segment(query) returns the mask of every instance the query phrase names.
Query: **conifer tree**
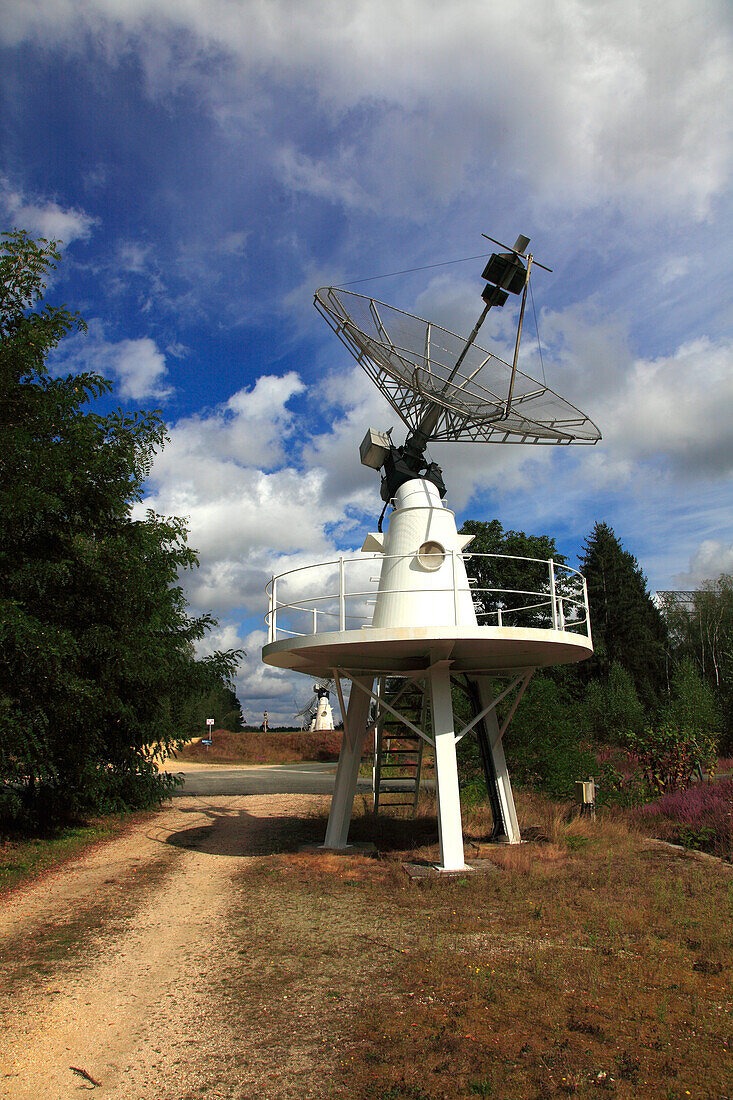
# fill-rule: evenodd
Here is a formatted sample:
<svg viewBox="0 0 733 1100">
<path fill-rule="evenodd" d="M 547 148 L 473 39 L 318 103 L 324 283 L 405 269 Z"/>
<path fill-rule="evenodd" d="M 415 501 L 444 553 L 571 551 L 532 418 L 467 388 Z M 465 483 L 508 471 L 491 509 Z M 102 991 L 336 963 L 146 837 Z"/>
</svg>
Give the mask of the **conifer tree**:
<svg viewBox="0 0 733 1100">
<path fill-rule="evenodd" d="M 634 555 L 626 551 L 610 526 L 598 521 L 584 546 L 579 566 L 587 581 L 595 656 L 580 667 L 585 678 L 599 677 L 606 683 L 614 661 L 630 673 L 640 699 L 647 709 L 656 705 L 664 685 L 666 630 L 664 619 L 650 596 L 645 577 Z"/>
</svg>

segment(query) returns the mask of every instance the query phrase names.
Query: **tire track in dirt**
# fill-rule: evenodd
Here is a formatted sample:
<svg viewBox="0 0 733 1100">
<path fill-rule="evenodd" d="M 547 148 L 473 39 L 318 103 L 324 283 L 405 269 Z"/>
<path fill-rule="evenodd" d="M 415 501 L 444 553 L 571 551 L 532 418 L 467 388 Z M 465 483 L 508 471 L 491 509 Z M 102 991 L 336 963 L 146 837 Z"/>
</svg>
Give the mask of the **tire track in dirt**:
<svg viewBox="0 0 733 1100">
<path fill-rule="evenodd" d="M 43 974 L 30 973 L 0 996 L 0 1096 L 9 1100 L 65 1100 L 86 1090 L 114 1100 L 181 1100 L 194 1097 L 227 1098 L 269 1095 L 262 1081 L 253 1093 L 240 1089 L 239 1068 L 249 1040 L 239 1019 L 228 1022 L 221 975 L 229 969 L 231 949 L 229 930 L 238 894 L 232 883 L 246 860 L 276 849 L 290 826 L 290 817 L 322 802 L 306 795 L 178 800 L 150 822 L 101 847 L 12 897 L 0 918 L 0 943 L 29 939 L 74 913 L 88 913 L 89 925 L 71 951 L 72 961 L 50 954 L 41 937 L 35 949 Z M 100 1087 L 73 1073 L 71 1065 L 84 1070 Z"/>
</svg>

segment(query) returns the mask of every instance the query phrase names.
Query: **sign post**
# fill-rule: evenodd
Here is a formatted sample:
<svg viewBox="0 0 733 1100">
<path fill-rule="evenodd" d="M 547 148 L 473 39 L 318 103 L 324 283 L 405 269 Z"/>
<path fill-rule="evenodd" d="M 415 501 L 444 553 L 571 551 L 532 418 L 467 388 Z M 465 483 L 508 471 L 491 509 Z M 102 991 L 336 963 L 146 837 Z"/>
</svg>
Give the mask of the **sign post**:
<svg viewBox="0 0 733 1100">
<path fill-rule="evenodd" d="M 215 720 L 214 718 L 207 718 L 206 721 L 207 731 L 208 737 L 203 739 L 202 738 L 202 743 L 206 745 L 207 749 L 212 743 L 212 738 L 213 728 Z"/>
</svg>

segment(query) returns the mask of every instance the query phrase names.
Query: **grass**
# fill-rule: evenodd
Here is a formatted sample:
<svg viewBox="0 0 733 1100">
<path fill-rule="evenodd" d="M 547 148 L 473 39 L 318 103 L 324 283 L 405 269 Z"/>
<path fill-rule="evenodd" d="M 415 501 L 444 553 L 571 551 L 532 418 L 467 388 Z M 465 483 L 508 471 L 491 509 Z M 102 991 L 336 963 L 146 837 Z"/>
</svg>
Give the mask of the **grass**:
<svg viewBox="0 0 733 1100">
<path fill-rule="evenodd" d="M 0 836 L 0 895 L 31 879 L 76 857 L 93 844 L 110 839 L 123 831 L 134 820 L 141 820 L 141 814 L 131 815 L 117 815 L 65 827 L 49 835 L 33 837 Z"/>
<path fill-rule="evenodd" d="M 652 845 L 633 824 L 605 814 L 596 822 L 569 817 L 566 808 L 525 793 L 517 797 L 522 830 L 534 839 L 518 848 L 486 846 L 487 812 L 477 806 L 466 815 L 465 834 L 493 869 L 488 872 L 410 881 L 400 867 L 403 860 L 436 859 L 435 820 L 428 801 L 417 821 L 372 818 L 359 804 L 352 837 L 377 841 L 380 859 L 296 851 L 298 841 L 322 834 L 324 819 L 298 822 L 284 850 L 252 862 L 241 875 L 243 911 L 233 938 L 243 963 L 226 976 L 233 1010 L 266 1025 L 276 1044 L 280 1029 L 296 1047 L 319 1036 L 320 1063 L 331 1084 L 318 1095 L 364 1100 L 462 1100 L 478 1096 L 525 1100 L 560 1096 L 599 1097 L 727 1098 L 733 1095 L 733 874 L 726 864 L 705 864 Z"/>
<path fill-rule="evenodd" d="M 334 761 L 338 759 L 343 731 L 299 731 L 268 733 L 244 731 L 239 733 L 233 733 L 226 730 L 215 730 L 212 736 L 212 744 L 208 746 L 199 741 L 190 743 L 178 751 L 175 758 L 185 761 L 208 763 L 275 764 L 308 761 Z"/>
</svg>

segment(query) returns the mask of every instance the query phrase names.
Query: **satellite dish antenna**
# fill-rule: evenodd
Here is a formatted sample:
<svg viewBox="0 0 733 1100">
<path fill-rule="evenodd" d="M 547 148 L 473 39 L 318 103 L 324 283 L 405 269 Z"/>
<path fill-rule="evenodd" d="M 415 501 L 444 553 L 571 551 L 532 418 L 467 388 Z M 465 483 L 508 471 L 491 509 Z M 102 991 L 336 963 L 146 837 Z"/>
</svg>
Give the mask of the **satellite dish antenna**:
<svg viewBox="0 0 733 1100">
<path fill-rule="evenodd" d="M 361 463 L 383 471 L 382 499 L 390 501 L 401 484 L 413 477 L 427 478 L 446 496 L 441 469 L 423 458 L 428 444 L 434 441 L 465 441 L 546 445 L 595 444 L 602 436 L 589 417 L 544 384 L 519 371 L 517 365 L 532 256 L 524 252 L 530 240 L 522 235 L 506 253 L 492 255 L 481 276 L 488 281 L 482 295 L 485 304 L 471 334 L 465 339 L 435 324 L 368 297 L 334 287 L 317 289 L 314 304 L 410 430 L 403 446 L 395 446 L 387 435 L 370 429 L 361 445 Z M 478 345 L 475 339 L 491 307 L 504 306 L 510 293 L 522 295 L 512 364 Z"/>
<path fill-rule="evenodd" d="M 301 721 L 301 729 L 307 729 L 311 731 L 320 730 L 334 730 L 334 725 L 332 708 L 330 702 L 330 695 L 334 690 L 336 685 L 333 679 L 321 680 L 313 684 L 313 694 L 303 706 L 295 713 L 294 718 Z"/>
<path fill-rule="evenodd" d="M 534 262 L 527 237 L 519 236 L 512 247 L 493 241 L 504 250 L 491 256 L 484 270 L 483 310 L 467 338 L 371 298 L 331 286 L 315 292 L 316 307 L 407 426 L 405 442 L 395 445 L 390 433 L 369 429 L 359 449 L 362 463 L 381 472 L 381 498 L 392 507 L 387 531 L 368 534 L 361 551 L 382 557 L 372 618 L 364 622 L 366 558 L 357 559 L 354 587 L 349 589 L 345 559 L 301 568 L 270 581 L 269 640 L 262 659 L 278 667 L 334 677 L 344 721 L 344 734 L 324 846 L 345 849 L 370 708 L 375 701 L 378 715 L 389 713 L 434 748 L 441 871 L 465 869 L 455 743 L 470 731 L 478 735 L 497 836 L 518 844 L 520 835 L 501 739 L 536 667 L 584 660 L 593 653 L 585 583 L 578 572 L 551 561 L 533 563 L 544 571 L 536 591 L 511 591 L 506 607 L 531 614 L 530 626 L 502 619 L 501 591 L 489 587 L 497 622 L 479 623 L 464 551 L 472 536 L 458 534 L 454 514 L 443 503 L 446 491 L 440 467 L 425 456 L 431 441 L 461 441 L 543 445 L 594 444 L 601 438 L 597 425 L 571 403 L 517 368 L 529 278 Z M 489 309 L 504 306 L 511 296 L 522 296 L 511 363 L 475 342 Z M 462 676 L 475 716 L 457 732 L 450 682 Z M 401 696 L 420 683 L 429 720 L 397 710 Z M 492 675 L 515 677 L 504 691 L 493 690 Z M 508 714 L 500 728 L 496 708 L 505 698 Z M 347 708 L 343 703 L 342 680 L 352 681 Z M 302 631 L 303 616 L 312 616 L 312 634 Z M 322 579 L 308 582 L 310 568 Z M 293 581 L 292 598 L 282 594 Z M 403 687 L 391 687 L 401 677 Z"/>
</svg>

